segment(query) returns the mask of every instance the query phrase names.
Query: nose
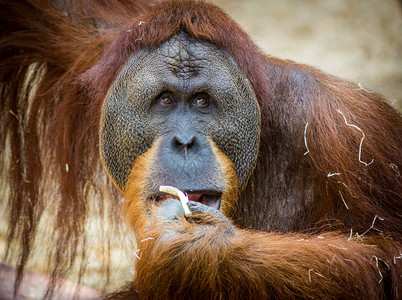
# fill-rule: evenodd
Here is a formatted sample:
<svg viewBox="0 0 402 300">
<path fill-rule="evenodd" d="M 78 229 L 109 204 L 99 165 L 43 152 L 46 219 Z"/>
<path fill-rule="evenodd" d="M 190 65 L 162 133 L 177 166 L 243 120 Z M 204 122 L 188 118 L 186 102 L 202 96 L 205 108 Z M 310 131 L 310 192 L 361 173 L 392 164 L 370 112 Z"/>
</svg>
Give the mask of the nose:
<svg viewBox="0 0 402 300">
<path fill-rule="evenodd" d="M 182 134 L 178 134 L 174 135 L 172 146 L 174 152 L 179 153 L 182 155 L 184 154 L 185 159 L 187 159 L 190 151 L 195 148 L 196 140 L 196 139 L 195 135 L 186 133 L 180 133 Z"/>
<path fill-rule="evenodd" d="M 193 135 L 186 135 L 188 136 L 182 135 L 175 135 L 174 137 L 174 141 L 177 147 L 181 147 L 191 148 L 193 145 L 195 140 L 195 136 Z"/>
</svg>

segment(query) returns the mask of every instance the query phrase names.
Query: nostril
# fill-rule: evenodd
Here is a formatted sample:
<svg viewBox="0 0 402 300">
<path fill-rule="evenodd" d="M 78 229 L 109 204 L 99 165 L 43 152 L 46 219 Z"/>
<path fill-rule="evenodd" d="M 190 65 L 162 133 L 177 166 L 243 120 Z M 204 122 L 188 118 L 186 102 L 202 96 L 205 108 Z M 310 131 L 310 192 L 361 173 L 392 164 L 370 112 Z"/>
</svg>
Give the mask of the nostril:
<svg viewBox="0 0 402 300">
<path fill-rule="evenodd" d="M 191 148 L 194 144 L 195 137 L 194 136 L 190 136 L 184 137 L 175 136 L 174 140 L 176 145 L 177 146 L 189 148 Z"/>
<path fill-rule="evenodd" d="M 189 152 L 193 147 L 195 143 L 195 137 L 191 135 L 192 136 L 188 135 L 189 136 L 175 136 L 173 140 L 173 146 L 176 152 L 184 154 L 185 159 L 188 159 L 189 155 Z"/>
</svg>

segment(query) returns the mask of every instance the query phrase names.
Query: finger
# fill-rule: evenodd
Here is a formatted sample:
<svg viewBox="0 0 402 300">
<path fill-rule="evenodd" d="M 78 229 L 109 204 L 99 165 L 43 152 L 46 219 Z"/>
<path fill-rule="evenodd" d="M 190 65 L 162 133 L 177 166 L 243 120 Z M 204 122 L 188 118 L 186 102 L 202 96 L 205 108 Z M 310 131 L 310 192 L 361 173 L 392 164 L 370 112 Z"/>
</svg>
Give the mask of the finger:
<svg viewBox="0 0 402 300">
<path fill-rule="evenodd" d="M 191 212 L 196 212 L 205 213 L 220 219 L 225 219 L 226 221 L 226 217 L 223 214 L 223 213 L 216 209 L 198 202 L 193 201 L 189 201 L 187 204 Z"/>
<path fill-rule="evenodd" d="M 185 215 L 185 213 L 182 206 L 180 201 L 176 199 L 171 198 L 163 201 L 163 203 L 158 207 L 156 211 L 156 215 L 161 218 L 171 220 L 177 219 L 177 217 L 180 217 Z"/>
</svg>

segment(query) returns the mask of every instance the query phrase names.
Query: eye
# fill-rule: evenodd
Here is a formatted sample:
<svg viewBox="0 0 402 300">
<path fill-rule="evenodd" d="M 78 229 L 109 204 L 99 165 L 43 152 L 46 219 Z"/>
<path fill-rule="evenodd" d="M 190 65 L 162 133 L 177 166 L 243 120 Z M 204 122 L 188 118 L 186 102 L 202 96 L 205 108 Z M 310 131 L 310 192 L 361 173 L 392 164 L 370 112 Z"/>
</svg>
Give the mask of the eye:
<svg viewBox="0 0 402 300">
<path fill-rule="evenodd" d="M 193 102 L 193 105 L 199 108 L 205 108 L 209 106 L 209 96 L 206 94 L 202 93 L 202 94 L 197 94 Z"/>
<path fill-rule="evenodd" d="M 170 107 L 174 104 L 174 100 L 171 95 L 167 94 L 163 94 L 159 99 L 159 105 L 163 107 Z"/>
</svg>

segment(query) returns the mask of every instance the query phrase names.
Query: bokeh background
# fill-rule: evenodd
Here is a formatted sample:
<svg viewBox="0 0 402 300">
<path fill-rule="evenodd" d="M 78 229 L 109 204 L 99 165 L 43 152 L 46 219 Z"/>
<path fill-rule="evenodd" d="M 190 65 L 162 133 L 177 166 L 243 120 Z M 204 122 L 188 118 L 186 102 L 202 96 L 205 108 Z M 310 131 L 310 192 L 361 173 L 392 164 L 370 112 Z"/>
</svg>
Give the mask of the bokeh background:
<svg viewBox="0 0 402 300">
<path fill-rule="evenodd" d="M 271 55 L 311 65 L 333 74 L 361 84 L 366 90 L 374 90 L 384 94 L 395 107 L 402 111 L 402 2 L 397 0 L 225 0 L 210 1 L 221 7 L 248 32 L 258 46 Z M 120 286 L 133 276 L 134 250 L 132 243 L 133 237 L 130 232 L 117 237 L 113 243 L 110 260 L 106 257 L 102 237 L 98 232 L 105 223 L 101 220 L 93 218 L 87 226 L 89 239 L 87 244 L 89 261 L 87 265 L 87 273 L 84 277 L 83 283 L 101 291 L 105 283 L 105 276 L 102 261 L 108 261 L 110 274 L 109 290 Z M 42 273 L 47 262 L 43 258 L 46 251 L 46 240 L 53 238 L 46 235 L 48 223 L 44 220 L 42 228 L 42 239 L 37 242 L 38 248 L 27 269 Z M 0 258 L 4 251 L 5 229 L 5 207 L 0 203 Z M 5 189 L 0 182 L 0 197 L 6 197 Z M 99 201 L 104 201 L 104 199 L 94 199 L 94 205 Z M 74 274 L 69 278 L 74 280 Z"/>
<path fill-rule="evenodd" d="M 402 107 L 402 1 L 394 0 L 238 0 L 215 0 L 214 3 L 221 7 L 235 19 L 265 52 L 278 57 L 288 59 L 318 67 L 327 72 L 361 84 L 365 89 L 374 90 L 383 94 L 401 111 Z"/>
</svg>

